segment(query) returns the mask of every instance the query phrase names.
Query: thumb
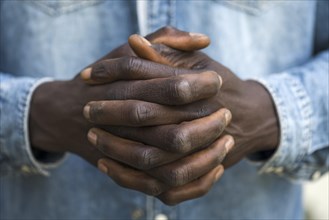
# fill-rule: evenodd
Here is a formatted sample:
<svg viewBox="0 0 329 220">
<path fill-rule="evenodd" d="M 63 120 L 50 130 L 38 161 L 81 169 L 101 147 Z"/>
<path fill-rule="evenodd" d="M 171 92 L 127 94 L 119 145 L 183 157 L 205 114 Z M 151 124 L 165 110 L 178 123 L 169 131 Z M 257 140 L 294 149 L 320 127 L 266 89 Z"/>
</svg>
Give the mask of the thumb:
<svg viewBox="0 0 329 220">
<path fill-rule="evenodd" d="M 129 37 L 128 42 L 130 46 L 136 54 L 139 57 L 159 63 L 170 65 L 171 62 L 165 58 L 164 54 L 168 54 L 173 55 L 173 52 L 178 52 L 177 50 L 181 51 L 189 52 L 202 49 L 206 47 L 211 43 L 209 37 L 203 34 L 186 32 L 172 27 L 166 26 L 147 36 L 145 38 L 139 35 L 135 34 Z M 154 47 L 151 47 L 153 43 Z"/>
<path fill-rule="evenodd" d="M 128 42 L 133 51 L 135 52 L 138 57 L 148 60 L 158 63 L 163 64 L 170 65 L 170 64 L 169 60 L 164 57 L 166 56 L 162 56 L 160 52 L 159 52 L 154 48 L 153 47 L 151 43 L 143 37 L 139 35 L 135 34 L 129 37 Z"/>
<path fill-rule="evenodd" d="M 180 50 L 183 51 L 193 51 L 202 49 L 206 47 L 210 44 L 210 38 L 206 35 L 198 33 L 194 33 L 182 31 L 176 28 L 168 26 L 166 26 L 150 34 L 145 37 L 148 40 L 153 44 L 163 44 L 174 49 Z"/>
</svg>

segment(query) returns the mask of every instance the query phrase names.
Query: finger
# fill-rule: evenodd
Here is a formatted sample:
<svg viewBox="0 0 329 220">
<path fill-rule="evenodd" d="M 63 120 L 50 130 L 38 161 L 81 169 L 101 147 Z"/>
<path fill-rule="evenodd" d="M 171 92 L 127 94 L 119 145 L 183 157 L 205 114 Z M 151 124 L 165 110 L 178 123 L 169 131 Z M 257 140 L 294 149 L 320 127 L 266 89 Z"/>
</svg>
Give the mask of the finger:
<svg viewBox="0 0 329 220">
<path fill-rule="evenodd" d="M 208 193 L 214 183 L 218 181 L 219 178 L 223 175 L 224 171 L 223 165 L 219 165 L 203 176 L 198 179 L 194 180 L 194 181 L 185 185 L 173 188 L 157 196 L 161 201 L 168 205 L 176 205 L 184 201 L 193 199 L 201 197 Z"/>
<path fill-rule="evenodd" d="M 131 48 L 139 57 L 159 63 L 170 65 L 170 62 L 153 48 L 152 49 L 152 44 L 162 44 L 174 49 L 184 51 L 193 51 L 201 49 L 206 47 L 210 44 L 210 40 L 208 36 L 202 34 L 185 32 L 171 27 L 166 27 L 159 30 L 146 38 L 150 39 L 150 41 L 139 35 L 135 34 L 129 37 L 128 42 Z"/>
<path fill-rule="evenodd" d="M 209 99 L 203 101 L 181 106 L 171 106 L 161 105 L 154 103 L 135 100 L 128 100 L 94 101 L 90 102 L 84 107 L 83 112 L 86 119 L 95 124 L 102 125 L 122 126 L 137 127 L 151 126 L 171 124 L 178 124 L 185 121 L 189 121 L 209 115 L 217 110 L 217 106 L 210 105 L 205 102 Z"/>
<path fill-rule="evenodd" d="M 141 36 L 135 34 L 135 35 L 130 36 L 128 42 L 131 48 L 135 53 L 138 57 L 158 63 L 164 64 L 172 67 L 175 62 L 171 59 L 179 59 L 183 56 L 190 56 L 193 54 L 179 51 L 176 49 L 165 44 L 158 43 L 156 44 L 152 44 L 144 38 Z M 157 43 L 157 40 L 153 41 Z M 173 66 L 177 66 L 179 66 L 177 64 Z"/>
<path fill-rule="evenodd" d="M 164 151 L 158 148 L 146 145 L 141 143 L 118 137 L 110 133 L 97 128 L 91 128 L 88 133 L 88 140 L 100 151 L 105 155 L 115 160 L 131 166 L 131 167 L 142 170 L 147 170 L 173 161 L 183 156 L 180 154 L 176 154 Z"/>
<path fill-rule="evenodd" d="M 144 59 L 153 61 L 154 62 L 163 64 L 168 65 L 170 66 L 170 62 L 163 56 L 159 53 L 153 48 L 151 43 L 140 35 L 134 34 L 136 35 L 131 35 L 128 40 L 128 42 L 133 51 L 135 52 L 137 56 Z"/>
<path fill-rule="evenodd" d="M 202 49 L 206 47 L 210 44 L 210 40 L 208 36 L 198 33 L 193 33 L 182 31 L 172 27 L 167 26 L 160 29 L 155 32 L 150 34 L 144 38 L 140 36 L 136 35 L 132 35 L 128 40 L 132 44 L 136 46 L 136 47 L 140 47 L 141 44 L 147 47 L 151 47 L 151 43 L 147 40 L 149 40 L 154 44 L 163 44 L 174 49 L 185 51 L 192 51 Z M 124 44 L 102 58 L 98 60 L 101 61 L 107 59 L 112 59 L 127 56 L 134 56 L 136 55 L 132 49 L 129 44 Z M 90 66 L 81 72 L 80 77 L 89 83 L 98 83 L 91 79 L 91 69 L 94 65 L 92 67 Z M 154 56 L 159 58 L 158 53 L 153 50 L 146 50 L 153 54 L 154 59 L 149 60 L 156 60 Z M 161 63 L 166 63 L 164 58 Z M 102 83 L 106 83 L 111 81 L 101 82 Z M 97 61 L 96 64 L 100 62 Z"/>
<path fill-rule="evenodd" d="M 130 168 L 112 160 L 103 158 L 98 161 L 98 166 L 99 170 L 106 174 L 115 182 L 122 187 L 134 190 L 150 195 L 155 196 L 160 194 L 169 188 L 168 187 L 156 179 L 148 175 L 143 172 Z"/>
<path fill-rule="evenodd" d="M 180 50 L 185 51 L 192 51 L 202 49 L 206 47 L 210 44 L 210 40 L 208 36 L 200 33 L 194 33 L 182 31 L 176 28 L 168 26 L 166 26 L 149 35 L 144 38 L 148 39 L 151 43 L 158 44 L 163 44 L 168 46 L 169 47 Z"/>
<path fill-rule="evenodd" d="M 209 109 L 205 110 L 202 108 L 198 108 L 198 103 L 194 103 L 190 105 L 176 106 L 167 106 L 154 103 L 135 100 L 130 100 L 120 101 L 113 100 L 109 101 L 97 101 L 89 102 L 84 108 L 83 113 L 86 119 L 95 124 L 102 125 L 124 126 L 135 127 L 150 126 L 170 124 L 175 124 L 196 119 L 210 114 Z"/>
<path fill-rule="evenodd" d="M 146 80 L 142 80 L 119 82 L 112 83 L 107 90 L 107 98 L 113 100 L 125 100 L 130 99 L 141 100 L 160 104 L 171 105 L 178 105 L 190 103 L 203 99 L 211 97 L 217 94 L 221 86 L 222 80 L 215 71 L 206 71 L 199 74 L 187 74 L 165 78 L 158 78 Z"/>
<path fill-rule="evenodd" d="M 195 70 L 191 70 L 180 68 L 176 68 L 161 64 L 141 59 L 142 58 L 135 57 L 129 56 L 131 57 L 124 57 L 113 59 L 103 60 L 86 69 L 82 71 L 80 75 L 83 80 L 90 84 L 102 84 L 120 80 L 142 80 L 167 77 L 190 73 L 200 73 L 200 71 Z"/>
<path fill-rule="evenodd" d="M 215 96 L 219 91 L 221 84 L 221 80 L 215 72 L 211 71 L 206 71 L 199 74 L 189 74 L 171 77 L 146 80 L 140 80 L 132 82 L 129 81 L 113 83 L 107 90 L 107 98 L 111 100 L 125 100 L 129 99 L 140 100 L 155 103 L 166 105 L 181 105 L 195 102 L 197 101 Z"/>
<path fill-rule="evenodd" d="M 168 46 L 164 44 L 152 44 L 150 47 L 150 43 L 144 38 L 138 35 L 132 35 L 129 39 L 129 43 L 131 48 L 137 56 L 146 60 L 152 61 L 158 63 L 164 64 L 168 66 L 177 67 L 181 67 L 189 69 L 203 69 L 208 65 L 211 60 L 206 54 L 199 52 L 183 52 Z"/>
<path fill-rule="evenodd" d="M 181 123 L 181 124 L 166 125 L 151 127 L 141 127 L 137 128 L 129 127 L 107 127 L 106 130 L 121 137 L 140 142 L 157 147 L 166 151 L 183 154 L 192 152 L 213 143 L 220 135 L 231 120 L 231 113 L 226 109 L 221 109 L 208 116 L 191 121 Z"/>
<path fill-rule="evenodd" d="M 168 164 L 146 171 L 146 173 L 160 180 L 167 185 L 172 186 L 181 186 L 186 184 L 204 175 L 217 166 L 221 164 L 227 153 L 233 148 L 234 142 L 232 136 L 226 135 L 216 141 L 208 147 L 202 150 Z"/>
</svg>

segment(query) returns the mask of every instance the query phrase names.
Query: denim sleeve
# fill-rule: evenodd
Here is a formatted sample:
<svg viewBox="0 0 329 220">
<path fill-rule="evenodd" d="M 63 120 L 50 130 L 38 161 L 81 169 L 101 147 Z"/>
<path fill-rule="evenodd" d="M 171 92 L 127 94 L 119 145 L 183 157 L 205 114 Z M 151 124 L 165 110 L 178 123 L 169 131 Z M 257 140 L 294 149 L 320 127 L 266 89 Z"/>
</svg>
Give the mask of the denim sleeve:
<svg viewBox="0 0 329 220">
<path fill-rule="evenodd" d="M 280 137 L 280 143 L 278 148 L 271 158 L 261 165 L 260 173 L 275 173 L 296 181 L 317 179 L 323 174 L 328 171 L 329 163 L 329 119 L 328 110 L 329 90 L 328 86 L 329 80 L 329 51 L 325 51 L 303 66 L 295 68 L 257 80 L 265 86 L 270 93 L 274 101 L 279 119 L 281 136 Z"/>
<path fill-rule="evenodd" d="M 5 175 L 10 173 L 33 174 L 49 175 L 47 169 L 56 167 L 63 158 L 64 154 L 50 153 L 46 153 L 45 157 L 37 159 L 32 152 L 31 147 L 29 142 L 28 125 L 29 106 L 32 94 L 36 87 L 42 83 L 52 79 L 46 78 L 38 79 L 26 77 L 15 77 L 8 74 L 0 73 L 0 169 L 0 175 Z"/>
</svg>

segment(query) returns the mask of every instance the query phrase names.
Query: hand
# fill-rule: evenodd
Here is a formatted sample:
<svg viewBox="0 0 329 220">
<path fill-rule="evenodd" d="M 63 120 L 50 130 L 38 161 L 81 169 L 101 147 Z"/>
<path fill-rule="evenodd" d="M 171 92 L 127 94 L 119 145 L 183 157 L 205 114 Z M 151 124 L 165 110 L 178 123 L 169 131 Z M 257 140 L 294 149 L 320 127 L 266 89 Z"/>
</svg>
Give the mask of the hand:
<svg viewBox="0 0 329 220">
<path fill-rule="evenodd" d="M 102 126 L 122 136 L 128 133 L 134 134 L 136 138 L 144 142 L 140 143 L 116 136 L 103 130 L 94 128 L 89 131 L 88 138 L 96 147 L 111 159 L 101 159 L 98 163 L 99 168 L 105 172 L 116 182 L 122 186 L 156 196 L 166 203 L 172 205 L 190 199 L 198 197 L 206 193 L 223 172 L 223 168 L 220 164 L 227 153 L 232 147 L 234 142 L 231 136 L 225 136 L 216 140 L 230 120 L 230 112 L 224 109 L 206 117 L 194 120 L 192 119 L 207 115 L 203 109 L 191 108 L 193 104 L 187 108 L 181 104 L 191 103 L 206 98 L 217 93 L 221 80 L 216 73 L 192 71 L 199 74 L 184 74 L 192 72 L 189 70 L 180 72 L 179 77 L 164 77 L 169 73 L 175 73 L 176 69 L 134 58 L 130 58 L 128 65 L 118 65 L 120 59 L 103 60 L 89 69 L 82 72 L 83 78 L 92 84 L 100 84 L 129 79 L 128 77 L 141 80 L 134 86 L 128 81 L 126 86 L 120 85 L 116 88 L 116 82 L 111 84 L 113 91 L 109 93 L 113 100 L 109 101 L 90 102 L 84 109 L 84 114 L 92 123 L 104 125 L 123 125 L 127 127 L 114 127 Z M 128 94 L 138 100 L 139 91 L 141 91 L 144 100 L 149 101 L 144 103 L 133 100 L 122 101 Z M 117 66 L 129 67 L 129 71 L 117 71 Z M 149 143 L 157 145 L 154 147 L 143 143 Z M 157 78 L 150 80 L 146 80 L 151 76 Z M 166 106 L 154 103 L 155 102 L 170 105 Z M 149 125 L 167 124 L 162 126 L 151 126 Z M 127 92 L 118 91 L 119 87 Z M 192 120 L 187 122 L 179 123 L 186 120 Z M 147 87 L 148 93 L 144 93 Z"/>
<path fill-rule="evenodd" d="M 142 192 L 146 194 L 155 196 L 168 205 L 175 205 L 184 201 L 200 197 L 206 194 L 215 182 L 220 178 L 224 171 L 223 167 L 221 163 L 223 159 L 234 144 L 232 137 L 228 136 L 224 136 L 216 141 L 208 147 L 200 151 L 169 164 L 151 169 L 143 172 L 122 164 L 112 159 L 108 159 L 104 158 L 99 160 L 98 165 L 99 169 L 112 178 L 115 182 L 124 187 Z M 157 148 L 150 148 L 142 144 L 115 137 L 103 131 L 99 131 L 101 141 L 97 142 L 97 146 L 102 146 L 103 150 L 113 157 L 116 157 L 118 152 L 123 151 L 123 155 L 127 153 L 126 149 L 137 151 L 143 151 L 151 154 L 155 153 Z M 130 154 L 123 156 L 129 160 Z M 132 160 L 136 156 L 133 152 Z M 121 147 L 125 149 L 120 150 Z M 115 148 L 117 152 L 114 153 Z"/>
<path fill-rule="evenodd" d="M 153 65 L 158 65 L 157 69 L 162 69 L 166 71 L 156 72 L 152 77 L 169 77 L 176 75 L 185 74 L 188 69 L 192 73 L 196 73 L 206 71 L 215 71 L 221 76 L 223 83 L 221 90 L 218 90 L 215 96 L 208 98 L 201 99 L 197 102 L 193 102 L 185 101 L 190 105 L 185 105 L 186 112 L 202 112 L 203 116 L 214 112 L 221 108 L 225 107 L 231 110 L 234 117 L 232 122 L 225 132 L 231 135 L 235 138 L 236 146 L 226 158 L 223 164 L 227 167 L 232 165 L 246 156 L 257 152 L 275 150 L 278 144 L 279 138 L 279 130 L 278 121 L 273 103 L 270 95 L 263 86 L 256 82 L 252 81 L 244 81 L 240 79 L 227 68 L 200 52 L 184 52 L 173 49 L 161 44 L 153 44 L 151 47 L 149 42 L 134 34 L 129 40 L 130 45 L 137 55 L 142 58 L 155 61 L 160 63 Z M 157 139 L 156 133 L 151 133 L 145 140 L 139 139 L 141 130 L 130 128 L 125 130 L 123 137 L 139 141 L 143 141 L 154 146 L 161 147 Z M 90 80 L 95 83 L 110 82 L 116 77 L 109 71 L 106 76 L 99 77 L 97 72 L 93 72 L 90 76 Z M 140 64 L 138 68 L 148 70 L 151 63 L 146 65 Z M 162 104 L 169 104 L 162 99 L 152 101 Z M 144 114 L 143 121 L 148 121 L 149 114 Z M 192 94 L 192 89 L 186 92 L 185 98 Z M 191 83 L 186 83 L 186 89 L 196 84 Z M 125 99 L 125 97 L 119 95 L 114 98 L 121 99 Z M 171 143 L 167 143 L 165 138 L 166 146 L 176 146 Z M 114 129 L 109 129 L 114 133 L 119 133 Z"/>
<path fill-rule="evenodd" d="M 184 69 L 182 70 L 177 70 L 176 73 L 188 69 L 198 71 L 215 71 L 220 75 L 223 81 L 223 85 L 216 95 L 208 99 L 201 101 L 193 107 L 206 109 L 207 112 L 212 112 L 224 107 L 231 110 L 233 117 L 231 124 L 227 128 L 224 133 L 232 135 L 235 140 L 235 146 L 225 159 L 223 163 L 225 167 L 229 167 L 245 157 L 254 153 L 270 151 L 273 152 L 277 148 L 279 141 L 279 124 L 274 105 L 271 97 L 267 90 L 260 84 L 254 81 L 245 81 L 240 79 L 226 67 L 208 57 L 207 55 L 201 52 L 184 52 L 173 49 L 161 44 L 153 44 L 151 47 L 146 44 L 141 44 L 142 41 L 137 39 L 142 37 L 136 35 L 131 37 L 129 42 L 132 48 L 138 56 L 145 59 L 152 60 L 174 67 Z"/>
<path fill-rule="evenodd" d="M 102 100 L 107 99 L 111 92 L 119 93 L 124 92 L 120 85 L 121 83 L 128 87 L 130 85 L 125 82 L 119 82 L 113 85 L 105 85 L 94 87 L 86 85 L 78 76 L 69 81 L 57 81 L 41 84 L 35 91 L 32 98 L 29 119 L 29 129 L 31 144 L 36 149 L 54 152 L 64 152 L 68 151 L 78 154 L 95 165 L 98 159 L 104 155 L 88 143 L 86 136 L 87 132 L 92 125 L 83 118 L 82 113 L 83 106 L 89 101 Z M 165 30 L 163 29 L 149 36 L 149 40 L 160 38 L 164 41 L 168 40 L 168 46 L 173 42 L 172 38 L 180 38 L 185 48 L 189 47 L 188 45 L 195 42 L 191 36 L 187 35 L 182 36 L 172 35 L 163 36 Z M 116 58 L 122 55 L 132 55 L 134 54 L 127 43 L 109 54 L 104 58 Z M 121 67 L 129 67 L 128 63 L 132 64 L 130 58 L 116 59 L 117 71 L 121 71 L 130 70 Z M 201 48 L 207 46 L 207 37 L 201 39 L 197 45 Z M 138 94 L 133 97 L 142 100 L 143 100 L 142 94 Z M 132 97 L 134 94 L 127 94 L 127 98 Z M 145 75 L 146 78 L 151 78 L 153 76 Z M 136 91 L 143 88 L 137 86 Z M 134 77 L 125 77 L 128 79 L 134 79 Z M 173 79 L 173 85 L 176 81 L 179 79 Z M 132 81 L 131 83 L 138 83 L 138 81 Z"/>
</svg>

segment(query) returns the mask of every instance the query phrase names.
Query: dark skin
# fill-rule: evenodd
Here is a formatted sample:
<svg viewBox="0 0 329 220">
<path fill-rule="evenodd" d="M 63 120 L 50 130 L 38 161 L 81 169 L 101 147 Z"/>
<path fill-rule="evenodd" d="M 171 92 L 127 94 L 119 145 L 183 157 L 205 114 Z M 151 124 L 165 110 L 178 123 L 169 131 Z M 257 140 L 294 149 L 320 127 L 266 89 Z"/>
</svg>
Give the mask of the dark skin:
<svg viewBox="0 0 329 220">
<path fill-rule="evenodd" d="M 142 38 L 135 35 L 130 38 L 130 44 L 138 56 L 145 59 L 151 60 L 178 68 L 195 70 L 200 71 L 213 71 L 219 74 L 223 81 L 223 85 L 216 95 L 208 99 L 202 100 L 198 103 L 200 108 L 205 108 L 212 112 L 220 108 L 227 108 L 231 110 L 233 116 L 233 120 L 225 130 L 224 134 L 229 134 L 233 136 L 235 140 L 235 147 L 225 159 L 224 164 L 225 168 L 231 166 L 245 157 L 252 154 L 267 151 L 275 151 L 279 143 L 279 126 L 278 119 L 273 101 L 268 91 L 258 82 L 249 80 L 245 81 L 240 79 L 226 67 L 219 63 L 213 60 L 204 53 L 197 51 L 192 53 L 179 51 L 168 47 L 162 44 L 155 44 L 151 47 L 145 44 L 139 44 L 140 40 L 134 38 Z"/>
<path fill-rule="evenodd" d="M 191 71 L 187 69 L 168 77 L 167 69 L 159 69 L 159 64 L 133 57 L 134 53 L 127 44 L 112 52 L 99 61 L 91 65 L 82 75 L 84 79 L 90 78 L 91 70 L 96 73 L 99 79 L 108 79 L 106 71 L 111 70 L 116 78 L 109 84 L 96 85 L 92 86 L 86 84 L 79 76 L 69 81 L 56 81 L 42 84 L 37 88 L 32 97 L 29 120 L 31 145 L 37 150 L 52 152 L 71 152 L 76 154 L 93 164 L 98 166 L 102 170 L 108 169 L 108 175 L 120 185 L 148 194 L 157 196 L 167 204 L 174 204 L 203 195 L 209 190 L 211 186 L 223 173 L 222 161 L 233 145 L 233 138 L 228 135 L 218 138 L 229 122 L 232 114 L 226 109 L 218 109 L 212 112 L 201 110 L 193 104 L 202 99 L 208 99 L 217 94 L 222 81 L 213 71 L 200 71 L 196 74 L 190 75 Z M 203 35 L 199 36 L 166 28 L 149 36 L 150 42 L 160 42 L 172 47 L 182 50 L 189 51 L 202 48 L 209 44 L 209 39 Z M 131 130 L 137 131 L 141 129 L 139 134 L 135 132 L 135 137 L 128 140 L 123 138 Z M 87 133 L 90 128 L 96 125 L 99 120 L 103 123 L 97 127 L 90 130 L 88 134 L 89 143 L 87 139 Z M 90 122 L 83 117 L 82 110 L 87 103 L 91 103 L 85 109 L 84 114 Z M 163 100 L 167 106 L 157 104 L 156 100 Z M 116 136 L 99 128 L 115 131 Z M 150 138 L 157 144 L 148 144 Z M 122 94 L 127 101 L 122 101 Z M 102 103 L 107 104 L 104 109 Z M 108 117 L 111 112 L 116 113 Z M 156 135 L 151 138 L 149 134 Z M 147 119 L 152 115 L 152 120 Z M 93 83 L 93 79 L 87 82 Z M 97 144 L 98 148 L 92 147 Z M 105 116 L 102 111 L 106 112 Z"/>
<path fill-rule="evenodd" d="M 142 59 L 135 61 L 142 70 L 154 72 L 152 77 L 162 79 L 169 77 L 184 75 L 186 70 L 189 70 L 191 75 L 203 72 L 216 72 L 221 76 L 223 83 L 221 89 L 217 91 L 215 95 L 208 98 L 203 97 L 193 102 L 188 102 L 193 90 L 186 89 L 183 102 L 186 113 L 193 109 L 200 109 L 208 115 L 224 107 L 232 110 L 233 118 L 232 122 L 225 130 L 224 134 L 231 134 L 235 139 L 235 146 L 222 163 L 226 167 L 231 166 L 247 156 L 257 153 L 268 151 L 274 151 L 278 145 L 279 139 L 279 127 L 274 105 L 270 95 L 264 87 L 255 81 L 244 81 L 240 79 L 227 68 L 210 58 L 202 52 L 186 52 L 175 50 L 157 42 L 151 46 L 142 37 L 134 35 L 129 40 L 130 45 L 137 55 Z M 113 134 L 107 133 L 103 130 L 93 129 L 88 133 L 94 137 L 89 139 L 100 149 L 109 156 L 116 151 L 116 146 L 124 147 L 125 141 L 132 140 L 138 141 L 154 146 L 167 151 L 183 154 L 192 147 L 199 146 L 194 150 L 201 152 L 205 149 L 196 142 L 202 137 L 196 137 L 192 145 L 189 138 L 196 136 L 192 133 L 184 133 L 179 139 L 179 144 L 157 138 L 162 130 L 169 126 L 163 124 L 156 129 L 127 127 L 103 127 Z M 91 102 L 85 110 L 88 119 L 97 124 L 114 121 L 111 117 L 117 109 L 112 109 L 113 101 Z M 162 119 L 156 119 L 147 113 L 155 109 L 159 112 L 165 112 L 168 108 L 167 99 L 153 100 L 151 96 L 148 101 L 156 102 L 146 108 L 141 124 L 147 125 L 154 120 L 158 120 L 162 123 Z M 105 71 L 99 76 L 97 71 L 88 70 L 88 80 L 94 84 L 111 82 L 116 79 L 112 71 Z M 135 170 L 144 168 L 122 160 L 126 164 L 136 168 L 126 168 L 127 173 L 129 169 L 138 176 L 148 174 L 163 181 L 168 181 L 163 173 L 157 169 L 147 169 L 143 171 Z M 103 159 L 98 162 L 104 171 L 117 169 L 113 164 L 113 160 Z M 158 197 L 168 204 L 175 204 L 183 201 L 167 194 L 160 194 Z M 120 184 L 129 188 L 134 188 L 132 178 L 127 177 L 117 180 Z M 189 166 L 178 175 L 174 174 L 169 176 L 189 177 L 196 167 Z M 109 144 L 115 135 L 121 136 L 122 144 L 113 145 Z M 158 158 L 162 152 L 149 152 L 149 158 Z M 145 63 L 143 59 L 158 62 L 152 65 Z M 174 186 L 184 180 L 180 179 L 169 183 Z M 124 95 L 119 94 L 114 98 L 120 100 L 125 99 Z M 103 116 L 100 120 L 92 115 L 96 113 Z M 193 82 L 188 82 L 186 88 L 194 85 Z M 170 165 L 163 165 L 159 168 L 166 167 L 170 170 Z M 199 164 L 208 160 L 201 158 Z M 113 177 L 113 172 L 107 172 L 109 176 Z M 174 103 L 170 108 L 175 108 L 177 103 Z M 165 70 L 158 74 L 157 69 Z M 146 138 L 138 139 L 143 134 Z M 180 116 L 173 111 L 173 115 Z M 136 146 L 135 151 L 140 150 Z M 120 160 L 120 156 L 114 160 Z"/>
</svg>

